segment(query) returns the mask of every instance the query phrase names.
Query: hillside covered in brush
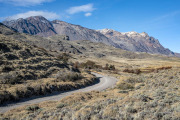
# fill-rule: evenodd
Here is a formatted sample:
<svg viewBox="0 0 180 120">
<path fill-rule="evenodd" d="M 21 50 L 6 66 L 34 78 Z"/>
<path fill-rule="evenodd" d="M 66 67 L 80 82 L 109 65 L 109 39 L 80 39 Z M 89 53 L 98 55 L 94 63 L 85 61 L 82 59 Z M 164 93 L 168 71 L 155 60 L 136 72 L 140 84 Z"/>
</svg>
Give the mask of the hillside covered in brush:
<svg viewBox="0 0 180 120">
<path fill-rule="evenodd" d="M 18 33 L 7 28 L 3 25 L 1 25 L 0 30 L 0 97 L 0 104 L 5 103 L 3 102 L 18 100 L 25 97 L 30 97 L 34 95 L 42 95 L 56 91 L 61 91 L 73 89 L 88 85 L 94 82 L 93 76 L 83 71 L 80 71 L 72 66 L 68 62 L 69 55 L 64 53 L 59 53 L 58 56 L 55 56 L 43 48 L 28 44 L 23 41 L 12 38 L 14 37 L 7 36 L 14 34 L 18 36 L 23 36 Z"/>
</svg>

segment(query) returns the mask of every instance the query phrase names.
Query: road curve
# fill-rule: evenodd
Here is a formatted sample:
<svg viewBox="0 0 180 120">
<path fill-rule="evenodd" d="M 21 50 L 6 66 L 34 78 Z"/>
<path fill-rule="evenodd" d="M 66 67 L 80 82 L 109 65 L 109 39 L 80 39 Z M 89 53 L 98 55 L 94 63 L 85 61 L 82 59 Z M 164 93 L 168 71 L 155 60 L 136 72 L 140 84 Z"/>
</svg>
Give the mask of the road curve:
<svg viewBox="0 0 180 120">
<path fill-rule="evenodd" d="M 95 90 L 97 91 L 101 91 L 114 86 L 116 84 L 117 80 L 116 78 L 102 75 L 95 73 L 91 73 L 93 74 L 97 77 L 99 78 L 99 82 L 98 83 L 91 86 L 90 86 L 76 90 L 64 92 L 62 93 L 57 92 L 50 95 L 37 97 L 33 97 L 29 99 L 24 99 L 16 103 L 14 103 L 8 104 L 4 106 L 0 106 L 0 113 L 3 113 L 7 111 L 15 108 L 18 107 L 30 104 L 35 104 L 46 101 L 54 101 L 59 100 L 66 96 L 73 94 L 71 93 L 83 92 L 87 92 Z"/>
</svg>

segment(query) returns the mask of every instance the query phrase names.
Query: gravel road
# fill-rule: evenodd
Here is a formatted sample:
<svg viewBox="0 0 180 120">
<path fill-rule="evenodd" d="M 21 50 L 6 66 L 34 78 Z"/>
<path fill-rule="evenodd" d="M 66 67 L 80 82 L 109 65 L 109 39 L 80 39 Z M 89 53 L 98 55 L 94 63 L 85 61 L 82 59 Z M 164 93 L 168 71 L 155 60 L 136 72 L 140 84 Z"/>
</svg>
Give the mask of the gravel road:
<svg viewBox="0 0 180 120">
<path fill-rule="evenodd" d="M 24 106 L 22 105 L 34 104 L 46 101 L 54 101 L 59 100 L 64 97 L 73 94 L 71 93 L 83 92 L 87 92 L 95 90 L 97 91 L 101 91 L 112 87 L 116 84 L 117 80 L 116 78 L 103 75 L 102 75 L 95 73 L 91 73 L 93 74 L 97 77 L 99 78 L 99 82 L 98 83 L 91 86 L 90 86 L 76 90 L 64 92 L 62 93 L 56 92 L 52 94 L 44 96 L 37 97 L 33 97 L 26 99 L 24 99 L 18 102 L 9 104 L 2 106 L 0 106 L 0 113 L 3 113 L 9 110 L 13 109 L 17 107 Z"/>
</svg>

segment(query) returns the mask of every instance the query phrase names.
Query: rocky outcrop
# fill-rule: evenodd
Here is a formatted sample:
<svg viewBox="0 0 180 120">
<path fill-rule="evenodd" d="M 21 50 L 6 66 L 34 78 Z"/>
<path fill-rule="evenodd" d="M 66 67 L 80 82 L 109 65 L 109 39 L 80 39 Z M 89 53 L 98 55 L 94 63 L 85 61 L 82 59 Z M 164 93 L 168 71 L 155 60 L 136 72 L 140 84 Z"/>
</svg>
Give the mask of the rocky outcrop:
<svg viewBox="0 0 180 120">
<path fill-rule="evenodd" d="M 34 17 L 30 17 L 25 19 L 21 18 L 16 20 L 6 21 L 3 22 L 4 25 L 5 23 L 5 25 L 10 27 L 16 30 L 21 33 L 27 33 L 32 35 L 36 35 L 45 36 L 43 37 L 51 36 L 56 34 L 56 31 L 55 31 L 53 26 L 52 23 L 45 18 L 41 16 L 32 16 Z"/>
<path fill-rule="evenodd" d="M 112 41 L 102 34 L 101 33 L 94 30 L 90 29 L 77 25 L 75 25 L 61 21 L 57 20 L 53 20 L 55 21 L 52 21 L 52 23 L 54 27 L 55 31 L 56 29 L 57 34 L 61 35 L 65 35 L 69 36 L 70 40 L 89 40 L 93 42 L 100 42 L 110 45 L 115 46 L 117 45 L 112 42 Z"/>
<path fill-rule="evenodd" d="M 159 42 L 158 40 L 153 37 L 150 36 L 146 33 L 145 32 L 141 33 L 133 32 L 135 31 L 129 32 L 124 32 L 126 33 L 116 31 L 111 29 L 103 29 L 98 31 L 103 34 L 114 42 L 119 48 L 130 51 L 137 52 L 145 52 L 155 54 L 162 54 L 172 56 L 176 55 L 173 52 L 168 49 L 164 48 Z"/>
</svg>

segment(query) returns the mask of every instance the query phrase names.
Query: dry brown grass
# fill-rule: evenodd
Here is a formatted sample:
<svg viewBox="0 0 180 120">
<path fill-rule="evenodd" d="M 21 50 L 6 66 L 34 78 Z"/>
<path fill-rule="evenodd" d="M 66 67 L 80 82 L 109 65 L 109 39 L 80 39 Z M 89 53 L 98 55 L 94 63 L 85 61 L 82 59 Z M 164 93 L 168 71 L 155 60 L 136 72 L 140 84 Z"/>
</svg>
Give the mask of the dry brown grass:
<svg viewBox="0 0 180 120">
<path fill-rule="evenodd" d="M 89 85 L 95 82 L 95 80 L 94 76 L 86 73 L 82 73 L 82 74 L 84 78 L 83 78 L 79 80 L 74 81 L 76 82 L 71 81 L 67 82 L 68 81 L 60 81 L 58 77 L 58 80 L 55 79 L 57 78 L 53 78 L 39 79 L 35 81 L 33 80 L 30 81 L 30 79 L 26 84 L 22 84 L 8 85 L 10 84 L 5 85 L 1 85 L 0 95 L 1 95 L 0 103 L 1 103 L 14 100 L 18 100 L 25 97 L 30 97 L 34 95 L 41 95 L 48 94 L 54 91 L 66 91 L 68 90 L 81 88 L 81 87 Z"/>
<path fill-rule="evenodd" d="M 65 119 L 67 118 L 70 119 L 72 118 L 72 112 L 74 118 L 79 119 L 139 119 L 168 119 L 170 118 L 175 119 L 179 119 L 179 114 L 178 109 L 179 103 L 178 99 L 180 82 L 180 72 L 179 68 L 172 68 L 168 69 L 162 70 L 157 73 L 143 73 L 139 75 L 128 73 L 121 75 L 119 82 L 117 83 L 117 87 L 108 90 L 103 92 L 95 92 L 97 91 L 82 93 L 76 93 L 66 97 L 59 101 L 44 102 L 37 105 L 43 110 L 32 114 L 36 116 L 32 119 L 44 118 L 42 117 L 48 116 L 49 119 L 54 117 L 50 115 L 54 113 L 59 120 L 60 118 Z M 20 118 L 32 118 L 30 114 L 31 113 L 27 113 L 26 107 L 22 107 L 8 112 L 3 115 L 3 117 L 16 118 L 16 119 L 20 116 Z M 133 85 L 135 89 L 126 89 L 126 92 L 118 92 L 123 90 L 118 88 L 118 84 L 119 85 L 123 83 L 127 83 Z"/>
<path fill-rule="evenodd" d="M 71 65 L 68 64 L 67 58 L 67 54 L 62 53 L 61 58 L 55 57 L 43 48 L 36 47 L 23 42 L 18 41 L 6 36 L 0 34 L 0 47 L 1 45 L 0 51 L 1 55 L 0 56 L 0 97 L 0 104 L 9 101 L 15 101 L 26 97 L 30 97 L 34 95 L 42 95 L 51 93 L 54 91 L 62 91 L 69 90 L 82 87 L 90 84 L 94 82 L 94 77 L 91 75 L 82 71 L 82 73 L 78 70 L 74 70 Z"/>
</svg>

